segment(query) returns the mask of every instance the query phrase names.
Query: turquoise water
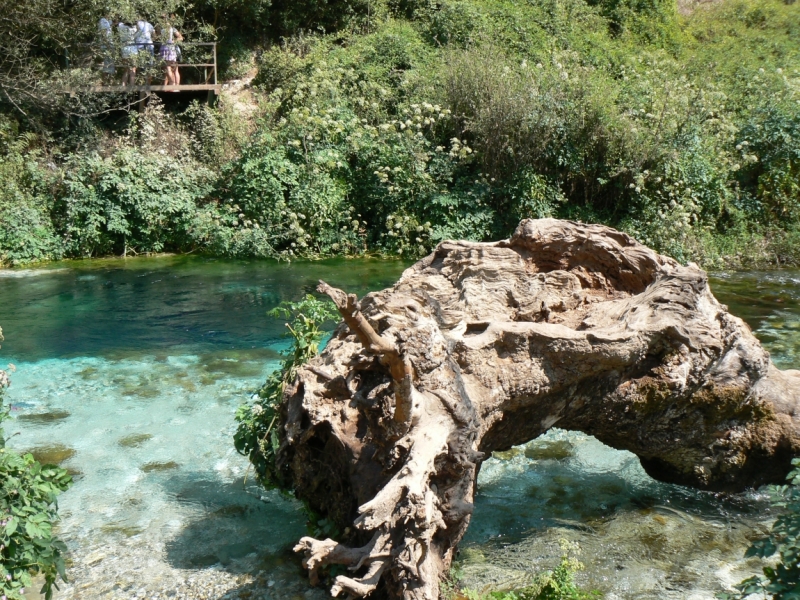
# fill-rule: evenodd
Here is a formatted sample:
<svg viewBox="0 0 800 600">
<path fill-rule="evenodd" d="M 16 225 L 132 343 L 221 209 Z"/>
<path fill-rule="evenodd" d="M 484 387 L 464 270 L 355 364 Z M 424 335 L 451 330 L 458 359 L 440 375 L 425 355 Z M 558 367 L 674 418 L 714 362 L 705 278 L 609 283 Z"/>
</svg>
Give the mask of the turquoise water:
<svg viewBox="0 0 800 600">
<path fill-rule="evenodd" d="M 16 364 L 10 398 L 16 420 L 8 426 L 12 447 L 32 451 L 73 471 L 77 483 L 61 499 L 61 534 L 70 547 L 72 581 L 56 598 L 209 597 L 326 598 L 327 592 L 309 588 L 290 547 L 306 530 L 299 503 L 245 482 L 248 463 L 232 450 L 233 412 L 276 365 L 284 324 L 264 314 L 277 303 L 310 292 L 320 278 L 359 294 L 391 285 L 407 264 L 374 260 L 305 263 L 243 262 L 182 257 L 66 263 L 42 270 L 0 272 L 0 321 L 6 338 L 0 358 Z M 764 531 L 770 520 L 767 500 L 757 493 L 728 496 L 703 493 L 658 483 L 646 476 L 633 455 L 609 449 L 583 434 L 554 430 L 541 439 L 488 460 L 481 472 L 475 515 L 459 558 L 467 585 L 480 588 L 524 582 L 532 571 L 552 567 L 557 560 L 559 537 L 580 541 L 587 569 L 581 581 L 605 592 L 607 598 L 711 598 L 716 590 L 758 570 L 758 563 L 740 558 L 750 538 Z M 750 323 L 782 368 L 800 368 L 800 272 L 719 275 L 711 281 L 719 298 Z"/>
<path fill-rule="evenodd" d="M 245 575 L 264 571 L 264 597 L 283 598 L 309 591 L 288 548 L 307 531 L 298 503 L 245 482 L 247 461 L 233 450 L 234 412 L 277 365 L 285 329 L 282 321 L 266 317 L 266 312 L 283 300 L 294 300 L 313 290 L 319 278 L 360 294 L 392 285 L 404 268 L 404 263 L 373 260 L 294 263 L 220 261 L 182 257 L 72 263 L 45 270 L 3 272 L 0 278 L 0 322 L 6 339 L 0 357 L 16 365 L 9 396 L 15 421 L 7 426 L 11 447 L 29 451 L 49 462 L 59 462 L 75 474 L 76 483 L 61 499 L 61 533 L 71 551 L 73 583 L 64 587 L 58 598 L 150 597 L 176 591 L 174 581 L 184 581 L 190 597 L 219 597 L 226 591 L 259 586 Z M 311 595 L 327 597 L 321 590 Z"/>
<path fill-rule="evenodd" d="M 726 303 L 732 313 L 742 318 L 749 324 L 763 344 L 769 349 L 774 363 L 782 369 L 800 369 L 800 271 L 776 271 L 763 273 L 741 273 L 719 274 L 711 278 L 712 288 L 722 302 Z"/>
</svg>

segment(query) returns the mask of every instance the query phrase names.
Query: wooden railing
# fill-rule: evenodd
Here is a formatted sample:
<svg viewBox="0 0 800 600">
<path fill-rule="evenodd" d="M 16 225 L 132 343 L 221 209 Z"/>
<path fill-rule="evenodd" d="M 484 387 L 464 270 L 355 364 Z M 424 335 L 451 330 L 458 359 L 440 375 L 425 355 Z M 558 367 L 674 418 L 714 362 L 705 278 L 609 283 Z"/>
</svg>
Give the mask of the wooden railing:
<svg viewBox="0 0 800 600">
<path fill-rule="evenodd" d="M 216 42 L 183 42 L 176 44 L 181 50 L 181 62 L 176 64 L 181 70 L 181 85 L 166 85 L 156 83 L 164 78 L 164 71 L 161 66 L 165 64 L 159 57 L 160 42 L 153 42 L 154 50 L 152 63 L 138 59 L 136 82 L 133 86 L 114 82 L 121 81 L 122 75 L 127 67 L 123 64 L 119 45 L 109 48 L 98 43 L 79 45 L 73 53 L 67 55 L 67 67 L 71 69 L 88 69 L 98 73 L 98 82 L 72 91 L 99 93 L 207 91 L 218 95 L 221 86 L 218 82 L 218 71 Z M 139 46 L 138 56 L 148 52 L 144 47 L 151 45 L 138 43 L 133 45 Z M 108 68 L 110 62 L 114 68 L 114 74 L 104 72 L 104 68 Z"/>
</svg>

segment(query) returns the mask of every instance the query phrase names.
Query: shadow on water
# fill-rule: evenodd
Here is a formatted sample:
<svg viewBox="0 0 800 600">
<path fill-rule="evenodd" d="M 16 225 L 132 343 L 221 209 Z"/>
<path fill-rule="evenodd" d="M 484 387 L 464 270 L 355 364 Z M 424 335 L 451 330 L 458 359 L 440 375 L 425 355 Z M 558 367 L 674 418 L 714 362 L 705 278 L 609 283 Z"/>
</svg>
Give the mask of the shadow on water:
<svg viewBox="0 0 800 600">
<path fill-rule="evenodd" d="M 717 494 L 659 482 L 647 476 L 636 457 L 628 452 L 615 450 L 584 434 L 555 429 L 528 444 L 497 454 L 484 463 L 479 480 L 472 523 L 462 543 L 457 563 L 464 575 L 463 584 L 476 589 L 528 581 L 532 574 L 554 568 L 558 560 L 560 539 L 577 542 L 583 549 L 582 559 L 587 568 L 579 578 L 586 589 L 597 589 L 615 598 L 684 600 L 712 597 L 729 583 L 743 579 L 750 569 L 742 557 L 751 540 L 763 534 L 764 524 L 772 515 L 766 495 L 751 491 L 739 494 Z"/>
<path fill-rule="evenodd" d="M 237 571 L 235 561 L 249 556 L 262 558 L 284 555 L 305 533 L 305 517 L 299 502 L 288 498 L 275 491 L 266 491 L 251 481 L 245 482 L 240 478 L 230 483 L 210 479 L 207 473 L 191 473 L 166 477 L 163 484 L 166 491 L 178 502 L 191 509 L 192 515 L 177 534 L 166 545 L 167 561 L 175 568 L 192 569 L 216 566 Z"/>
<path fill-rule="evenodd" d="M 301 503 L 276 491 L 266 491 L 251 480 L 246 483 L 240 478 L 230 483 L 209 478 L 206 472 L 166 477 L 163 483 L 165 490 L 178 502 L 191 509 L 192 515 L 165 546 L 166 560 L 172 567 L 185 570 L 213 569 L 246 576 L 252 579 L 220 595 L 219 600 L 237 599 L 290 600 L 321 600 L 329 596 L 324 588 L 311 588 L 299 557 L 292 549 L 299 539 L 306 534 L 306 520 Z"/>
<path fill-rule="evenodd" d="M 678 576 L 668 565 L 693 565 L 696 556 L 723 551 L 728 544 L 743 545 L 746 532 L 735 530 L 752 516 L 765 517 L 768 508 L 766 500 L 747 495 L 707 493 L 655 481 L 646 476 L 633 455 L 608 448 L 588 436 L 557 430 L 501 459 L 488 460 L 476 498 L 476 512 L 459 561 L 474 578 L 502 581 L 512 567 L 519 573 L 533 573 L 551 567 L 553 535 L 578 539 L 593 556 L 591 569 L 603 576 L 620 571 L 638 585 L 643 586 L 641 572 L 654 572 L 665 581 Z M 171 566 L 182 569 L 217 569 L 253 578 L 218 598 L 291 599 L 326 598 L 326 587 L 311 588 L 292 546 L 307 532 L 301 504 L 274 491 L 266 492 L 250 480 L 246 485 L 241 478 L 229 484 L 209 477 L 208 473 L 164 474 L 162 486 L 173 499 L 191 510 L 182 527 L 166 545 L 166 557 Z M 482 570 L 491 564 L 504 564 L 503 574 Z M 678 588 L 685 591 L 699 582 L 684 582 Z M 673 546 L 683 548 L 680 557 Z M 656 593 L 651 585 L 646 593 Z"/>
</svg>

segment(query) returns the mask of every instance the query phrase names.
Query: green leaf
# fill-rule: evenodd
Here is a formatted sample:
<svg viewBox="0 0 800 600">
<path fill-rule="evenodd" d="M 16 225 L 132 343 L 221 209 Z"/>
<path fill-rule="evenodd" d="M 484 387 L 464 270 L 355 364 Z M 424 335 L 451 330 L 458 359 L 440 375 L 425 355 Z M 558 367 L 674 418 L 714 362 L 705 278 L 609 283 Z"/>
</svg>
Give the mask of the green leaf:
<svg viewBox="0 0 800 600">
<path fill-rule="evenodd" d="M 5 529 L 5 535 L 9 536 L 13 535 L 16 531 L 19 524 L 19 519 L 16 517 L 11 517 L 6 524 Z"/>
</svg>

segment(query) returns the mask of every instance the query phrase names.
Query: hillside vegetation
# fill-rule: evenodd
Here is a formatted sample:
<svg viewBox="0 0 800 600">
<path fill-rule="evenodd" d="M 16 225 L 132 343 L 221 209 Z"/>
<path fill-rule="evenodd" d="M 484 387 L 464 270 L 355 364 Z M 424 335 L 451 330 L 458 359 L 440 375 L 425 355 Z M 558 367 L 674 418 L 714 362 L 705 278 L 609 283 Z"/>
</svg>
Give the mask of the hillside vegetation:
<svg viewBox="0 0 800 600">
<path fill-rule="evenodd" d="M 313 257 L 367 253 L 420 257 L 443 239 L 488 240 L 508 236 L 520 218 L 551 216 L 612 224 L 662 252 L 712 268 L 800 264 L 800 5 L 779 0 L 730 0 L 679 11 L 674 0 L 308 0 L 302 2 L 210 0 L 188 9 L 173 3 L 194 39 L 218 39 L 228 78 L 256 73 L 246 107 L 234 95 L 223 95 L 217 106 L 152 103 L 145 113 L 121 113 L 91 97 L 35 103 L 35 96 L 5 94 L 0 112 L 0 261 L 13 265 L 58 258 L 173 251 L 244 257 Z M 157 18 L 166 8 L 150 0 L 140 6 L 127 1 L 124 10 Z M 38 75 L 55 86 L 61 71 L 44 65 Z M 58 44 L 48 40 L 39 54 L 56 56 Z"/>
</svg>

